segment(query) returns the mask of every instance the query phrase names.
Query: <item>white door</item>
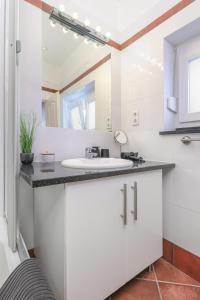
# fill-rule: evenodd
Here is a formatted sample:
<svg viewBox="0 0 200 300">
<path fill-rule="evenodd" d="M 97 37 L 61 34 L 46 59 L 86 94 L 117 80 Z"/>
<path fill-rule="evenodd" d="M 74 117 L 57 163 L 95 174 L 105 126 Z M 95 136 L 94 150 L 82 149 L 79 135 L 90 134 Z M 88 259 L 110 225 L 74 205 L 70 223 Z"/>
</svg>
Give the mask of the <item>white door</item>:
<svg viewBox="0 0 200 300">
<path fill-rule="evenodd" d="M 67 185 L 66 190 L 67 212 L 66 222 L 67 242 L 66 246 L 67 286 L 67 300 L 103 300 L 111 294 L 126 282 L 125 249 L 126 237 L 125 233 L 126 227 L 124 224 L 124 220 L 121 215 L 124 213 L 125 195 L 121 189 L 123 188 L 124 180 L 121 176 L 96 180 L 80 183 Z"/>
<path fill-rule="evenodd" d="M 148 266 L 162 256 L 162 170 L 154 171 L 142 173 L 129 177 L 128 182 L 129 187 L 128 192 L 127 225 L 127 280 L 131 279 Z"/>
</svg>

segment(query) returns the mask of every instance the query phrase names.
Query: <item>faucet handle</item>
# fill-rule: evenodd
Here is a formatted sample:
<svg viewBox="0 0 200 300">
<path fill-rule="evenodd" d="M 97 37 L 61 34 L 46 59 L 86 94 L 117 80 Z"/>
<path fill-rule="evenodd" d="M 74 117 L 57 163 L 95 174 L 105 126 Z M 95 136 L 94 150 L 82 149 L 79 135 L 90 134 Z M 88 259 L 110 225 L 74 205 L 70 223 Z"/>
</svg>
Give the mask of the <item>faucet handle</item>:
<svg viewBox="0 0 200 300">
<path fill-rule="evenodd" d="M 90 159 L 96 157 L 98 157 L 98 152 L 96 148 L 94 147 L 87 147 L 85 150 L 85 157 Z"/>
<path fill-rule="evenodd" d="M 91 153 L 92 152 L 92 148 L 90 147 L 86 147 L 85 150 L 86 153 Z"/>
</svg>

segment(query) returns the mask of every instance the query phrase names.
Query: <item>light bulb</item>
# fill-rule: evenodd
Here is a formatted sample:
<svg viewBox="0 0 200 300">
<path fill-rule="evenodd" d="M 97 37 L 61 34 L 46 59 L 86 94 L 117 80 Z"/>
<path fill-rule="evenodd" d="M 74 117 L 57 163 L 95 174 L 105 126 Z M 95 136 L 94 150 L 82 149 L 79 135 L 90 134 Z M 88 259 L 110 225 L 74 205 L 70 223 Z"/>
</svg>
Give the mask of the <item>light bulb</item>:
<svg viewBox="0 0 200 300">
<path fill-rule="evenodd" d="M 89 39 L 85 38 L 84 41 L 85 44 L 89 44 Z"/>
<path fill-rule="evenodd" d="M 66 11 L 65 10 L 65 6 L 62 4 L 59 5 L 59 10 L 62 12 Z"/>
<path fill-rule="evenodd" d="M 106 35 L 107 38 L 110 38 L 111 37 L 111 33 L 109 32 L 107 32 Z"/>
<path fill-rule="evenodd" d="M 84 22 L 85 26 L 89 26 L 90 24 L 90 20 L 88 19 L 87 18 Z"/>
<path fill-rule="evenodd" d="M 77 38 L 78 40 L 79 36 L 77 33 L 73 33 L 75 34 L 73 35 L 76 40 Z"/>
<path fill-rule="evenodd" d="M 56 26 L 56 23 L 55 22 L 51 20 L 50 23 L 51 26 L 54 27 Z"/>
<path fill-rule="evenodd" d="M 69 30 L 67 28 L 63 27 L 63 33 L 66 33 L 64 34 L 68 33 Z"/>
<path fill-rule="evenodd" d="M 101 32 L 101 28 L 102 27 L 98 26 L 96 27 L 96 31 L 100 33 Z"/>
<path fill-rule="evenodd" d="M 77 20 L 79 17 L 78 13 L 76 12 L 73 13 L 73 18 Z"/>
</svg>

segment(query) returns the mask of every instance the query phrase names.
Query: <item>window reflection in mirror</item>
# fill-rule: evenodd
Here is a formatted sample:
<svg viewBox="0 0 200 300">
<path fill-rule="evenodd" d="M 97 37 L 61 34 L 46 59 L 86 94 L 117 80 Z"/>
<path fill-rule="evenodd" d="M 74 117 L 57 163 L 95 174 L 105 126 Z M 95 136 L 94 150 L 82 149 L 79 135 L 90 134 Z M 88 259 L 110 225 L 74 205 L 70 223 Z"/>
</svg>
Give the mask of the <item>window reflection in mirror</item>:
<svg viewBox="0 0 200 300">
<path fill-rule="evenodd" d="M 111 57 L 109 45 L 96 47 L 92 41 L 85 43 L 83 37 L 75 38 L 73 32 L 64 33 L 61 26 L 58 24 L 54 27 L 50 27 L 50 22 L 48 14 L 43 13 L 42 18 L 42 99 L 41 107 L 42 111 L 42 122 L 43 126 L 52 127 L 59 127 L 82 130 L 96 130 L 112 131 L 111 108 Z"/>
<path fill-rule="evenodd" d="M 63 97 L 62 113 L 62 118 L 63 126 L 64 128 L 79 129 L 95 129 L 95 82 L 93 81 L 82 88 L 78 90 L 76 90 Z"/>
</svg>

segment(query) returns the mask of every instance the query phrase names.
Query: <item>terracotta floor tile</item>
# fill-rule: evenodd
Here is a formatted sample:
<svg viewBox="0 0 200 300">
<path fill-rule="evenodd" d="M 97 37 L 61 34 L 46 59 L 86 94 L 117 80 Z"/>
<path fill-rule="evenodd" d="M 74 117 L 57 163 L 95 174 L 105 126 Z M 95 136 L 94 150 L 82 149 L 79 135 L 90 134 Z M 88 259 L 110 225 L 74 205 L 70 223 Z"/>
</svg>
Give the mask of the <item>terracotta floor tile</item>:
<svg viewBox="0 0 200 300">
<path fill-rule="evenodd" d="M 137 278 L 140 279 L 145 279 L 154 281 L 156 280 L 155 276 L 154 271 L 149 272 L 147 268 L 146 270 L 145 270 L 138 275 Z"/>
<path fill-rule="evenodd" d="M 161 283 L 159 284 L 161 293 L 163 300 L 199 300 L 200 298 L 200 288 L 198 287 L 185 286 L 169 284 Z"/>
<path fill-rule="evenodd" d="M 199 285 L 200 287 L 200 283 L 196 281 L 169 263 L 163 259 L 161 259 L 155 263 L 154 266 L 157 277 L 158 280 L 163 281 L 178 283 L 195 285 Z"/>
<path fill-rule="evenodd" d="M 130 282 L 116 293 L 116 294 L 113 295 L 111 299 L 114 300 L 160 300 L 160 299 L 156 282 L 138 280 L 134 280 Z"/>
</svg>

